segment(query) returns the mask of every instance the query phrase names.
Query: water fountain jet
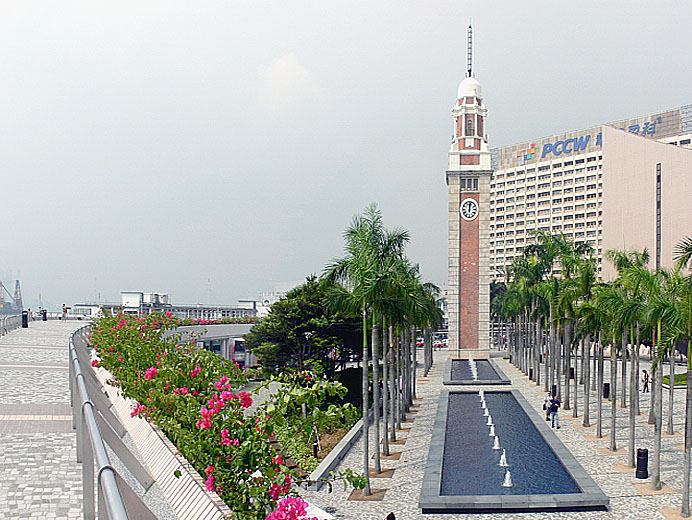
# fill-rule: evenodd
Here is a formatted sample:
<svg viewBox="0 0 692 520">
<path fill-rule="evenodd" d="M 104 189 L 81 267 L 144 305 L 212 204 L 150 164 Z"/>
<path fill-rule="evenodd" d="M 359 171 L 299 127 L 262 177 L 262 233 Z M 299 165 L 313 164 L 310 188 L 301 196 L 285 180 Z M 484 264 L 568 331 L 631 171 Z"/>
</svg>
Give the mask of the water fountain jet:
<svg viewBox="0 0 692 520">
<path fill-rule="evenodd" d="M 501 467 L 507 467 L 509 466 L 506 459 L 506 452 L 504 448 L 502 451 L 502 456 L 501 454 L 500 460 L 498 465 Z"/>
<path fill-rule="evenodd" d="M 502 487 L 507 488 L 513 487 L 513 484 L 510 471 L 506 470 L 505 476 L 504 480 L 502 484 Z"/>
</svg>

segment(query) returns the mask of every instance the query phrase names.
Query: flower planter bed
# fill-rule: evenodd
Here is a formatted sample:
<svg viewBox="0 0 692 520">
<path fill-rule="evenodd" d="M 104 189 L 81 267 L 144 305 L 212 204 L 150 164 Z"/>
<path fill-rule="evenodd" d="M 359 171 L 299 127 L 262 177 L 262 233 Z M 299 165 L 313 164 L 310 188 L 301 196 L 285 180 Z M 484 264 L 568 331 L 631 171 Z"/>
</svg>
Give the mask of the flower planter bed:
<svg viewBox="0 0 692 520">
<path fill-rule="evenodd" d="M 134 407 L 133 401 L 122 396 L 120 391 L 106 383 L 113 376 L 104 369 L 96 368 L 96 374 L 105 390 L 117 416 L 130 435 L 144 461 L 176 515 L 182 520 L 203 518 L 211 520 L 223 519 L 232 514 L 231 510 L 216 493 L 206 491 L 204 480 L 186 459 L 178 453 L 176 448 L 158 427 L 141 418 L 131 416 L 131 411 Z M 180 476 L 175 478 L 175 471 L 180 471 Z"/>
</svg>

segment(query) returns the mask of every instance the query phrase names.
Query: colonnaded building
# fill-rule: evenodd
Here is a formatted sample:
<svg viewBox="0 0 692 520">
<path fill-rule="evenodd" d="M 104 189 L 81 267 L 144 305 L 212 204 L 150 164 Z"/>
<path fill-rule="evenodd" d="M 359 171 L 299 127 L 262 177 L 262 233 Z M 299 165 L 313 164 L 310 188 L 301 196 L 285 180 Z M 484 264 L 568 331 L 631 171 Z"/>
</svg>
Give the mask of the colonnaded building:
<svg viewBox="0 0 692 520">
<path fill-rule="evenodd" d="M 672 267 L 675 247 L 683 237 L 692 236 L 692 105 L 541 138 L 502 148 L 489 149 L 486 120 L 489 112 L 483 101 L 480 83 L 472 75 L 470 53 L 467 77 L 460 83 L 453 111 L 454 135 L 449 152 L 446 179 L 448 190 L 448 313 L 450 354 L 464 358 L 472 351 L 476 357 L 485 357 L 489 349 L 489 288 L 492 280 L 505 280 L 507 268 L 528 244 L 535 243 L 535 230 L 554 234 L 563 233 L 567 238 L 592 245 L 600 277 L 611 279 L 615 269 L 603 258 L 607 249 L 649 250 L 652 267 Z M 471 47 L 471 31 L 469 27 L 469 51 Z"/>
</svg>

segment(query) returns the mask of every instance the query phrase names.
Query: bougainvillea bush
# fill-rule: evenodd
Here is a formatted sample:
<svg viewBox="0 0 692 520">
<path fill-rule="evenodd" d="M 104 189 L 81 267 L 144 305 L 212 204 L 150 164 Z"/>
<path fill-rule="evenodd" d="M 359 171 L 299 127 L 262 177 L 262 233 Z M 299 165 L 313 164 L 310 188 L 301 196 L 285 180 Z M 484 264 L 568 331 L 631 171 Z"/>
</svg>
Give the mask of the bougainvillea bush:
<svg viewBox="0 0 692 520">
<path fill-rule="evenodd" d="M 278 500 L 292 494 L 291 486 L 297 478 L 270 444 L 274 424 L 286 424 L 277 417 L 283 407 L 273 407 L 271 414 L 264 405 L 251 412 L 252 396 L 241 389 L 248 383 L 247 374 L 235 363 L 191 344 L 181 344 L 172 332 L 181 322 L 171 315 L 154 314 L 142 317 L 120 314 L 99 318 L 93 324 L 89 342 L 96 352 L 96 358 L 92 364 L 107 369 L 112 375 L 110 383 L 135 402 L 132 415 L 141 417 L 159 426 L 180 452 L 206 480 L 207 489 L 218 493 L 239 519 L 264 519 L 267 510 L 274 510 Z M 362 479 L 347 470 L 340 479 L 362 488 Z"/>
<path fill-rule="evenodd" d="M 207 489 L 216 491 L 239 518 L 265 518 L 266 507 L 273 508 L 279 498 L 289 494 L 293 476 L 270 445 L 271 422 L 264 412 L 246 413 L 253 400 L 247 392 L 238 391 L 247 381 L 246 375 L 236 364 L 192 345 L 177 345 L 174 338 L 164 338 L 165 331 L 178 327 L 178 320 L 169 315 L 152 315 L 144 317 L 119 315 L 103 317 L 94 323 L 89 343 L 96 349 L 98 359 L 92 364 L 104 367 L 113 374 L 112 384 L 137 403 L 132 413 L 158 425 L 183 455 L 206 480 Z"/>
</svg>

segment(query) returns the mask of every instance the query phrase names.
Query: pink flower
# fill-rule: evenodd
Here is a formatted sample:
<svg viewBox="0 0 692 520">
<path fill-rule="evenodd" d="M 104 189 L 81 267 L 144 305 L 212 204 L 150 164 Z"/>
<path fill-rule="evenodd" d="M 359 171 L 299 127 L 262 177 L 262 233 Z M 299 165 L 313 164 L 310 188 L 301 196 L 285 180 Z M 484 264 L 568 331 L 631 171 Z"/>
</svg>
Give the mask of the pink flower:
<svg viewBox="0 0 692 520">
<path fill-rule="evenodd" d="M 220 443 L 222 445 L 229 446 L 233 445 L 238 446 L 240 441 L 236 438 L 232 439 L 229 438 L 229 430 L 225 429 L 221 431 L 221 435 L 222 439 Z"/>
<path fill-rule="evenodd" d="M 305 516 L 308 503 L 299 497 L 286 497 L 281 500 L 277 506 L 277 510 L 268 515 L 265 520 L 317 520 L 317 517 L 307 518 Z M 270 491 L 270 494 L 275 494 Z"/>
<path fill-rule="evenodd" d="M 206 483 L 206 490 L 209 491 L 215 491 L 214 481 L 214 477 L 210 474 L 206 480 L 205 485 Z"/>
<path fill-rule="evenodd" d="M 91 365 L 93 367 L 97 367 L 98 365 L 98 361 L 99 360 L 96 359 L 92 360 Z"/>
<path fill-rule="evenodd" d="M 144 377 L 145 379 L 150 380 L 155 376 L 158 372 L 157 368 L 153 367 L 150 367 L 150 368 L 146 370 Z"/>
<path fill-rule="evenodd" d="M 211 423 L 209 419 L 205 418 L 204 419 L 200 419 L 196 421 L 196 426 L 201 429 L 210 429 L 211 427 Z"/>
<path fill-rule="evenodd" d="M 205 473 L 208 475 L 214 472 L 215 471 L 215 467 L 210 465 L 205 469 Z"/>
<path fill-rule="evenodd" d="M 137 416 L 141 414 L 147 410 L 146 406 L 138 402 L 134 409 L 131 413 L 131 417 L 133 417 Z"/>
<path fill-rule="evenodd" d="M 224 389 L 228 389 L 230 385 L 226 385 L 226 383 L 230 380 L 225 376 L 223 376 L 220 380 L 214 383 L 214 386 L 218 389 L 216 390 L 220 391 Z"/>
<path fill-rule="evenodd" d="M 253 401 L 252 400 L 252 399 L 247 392 L 240 392 L 239 396 L 241 400 L 241 405 L 243 408 L 247 408 L 251 406 Z"/>
</svg>

